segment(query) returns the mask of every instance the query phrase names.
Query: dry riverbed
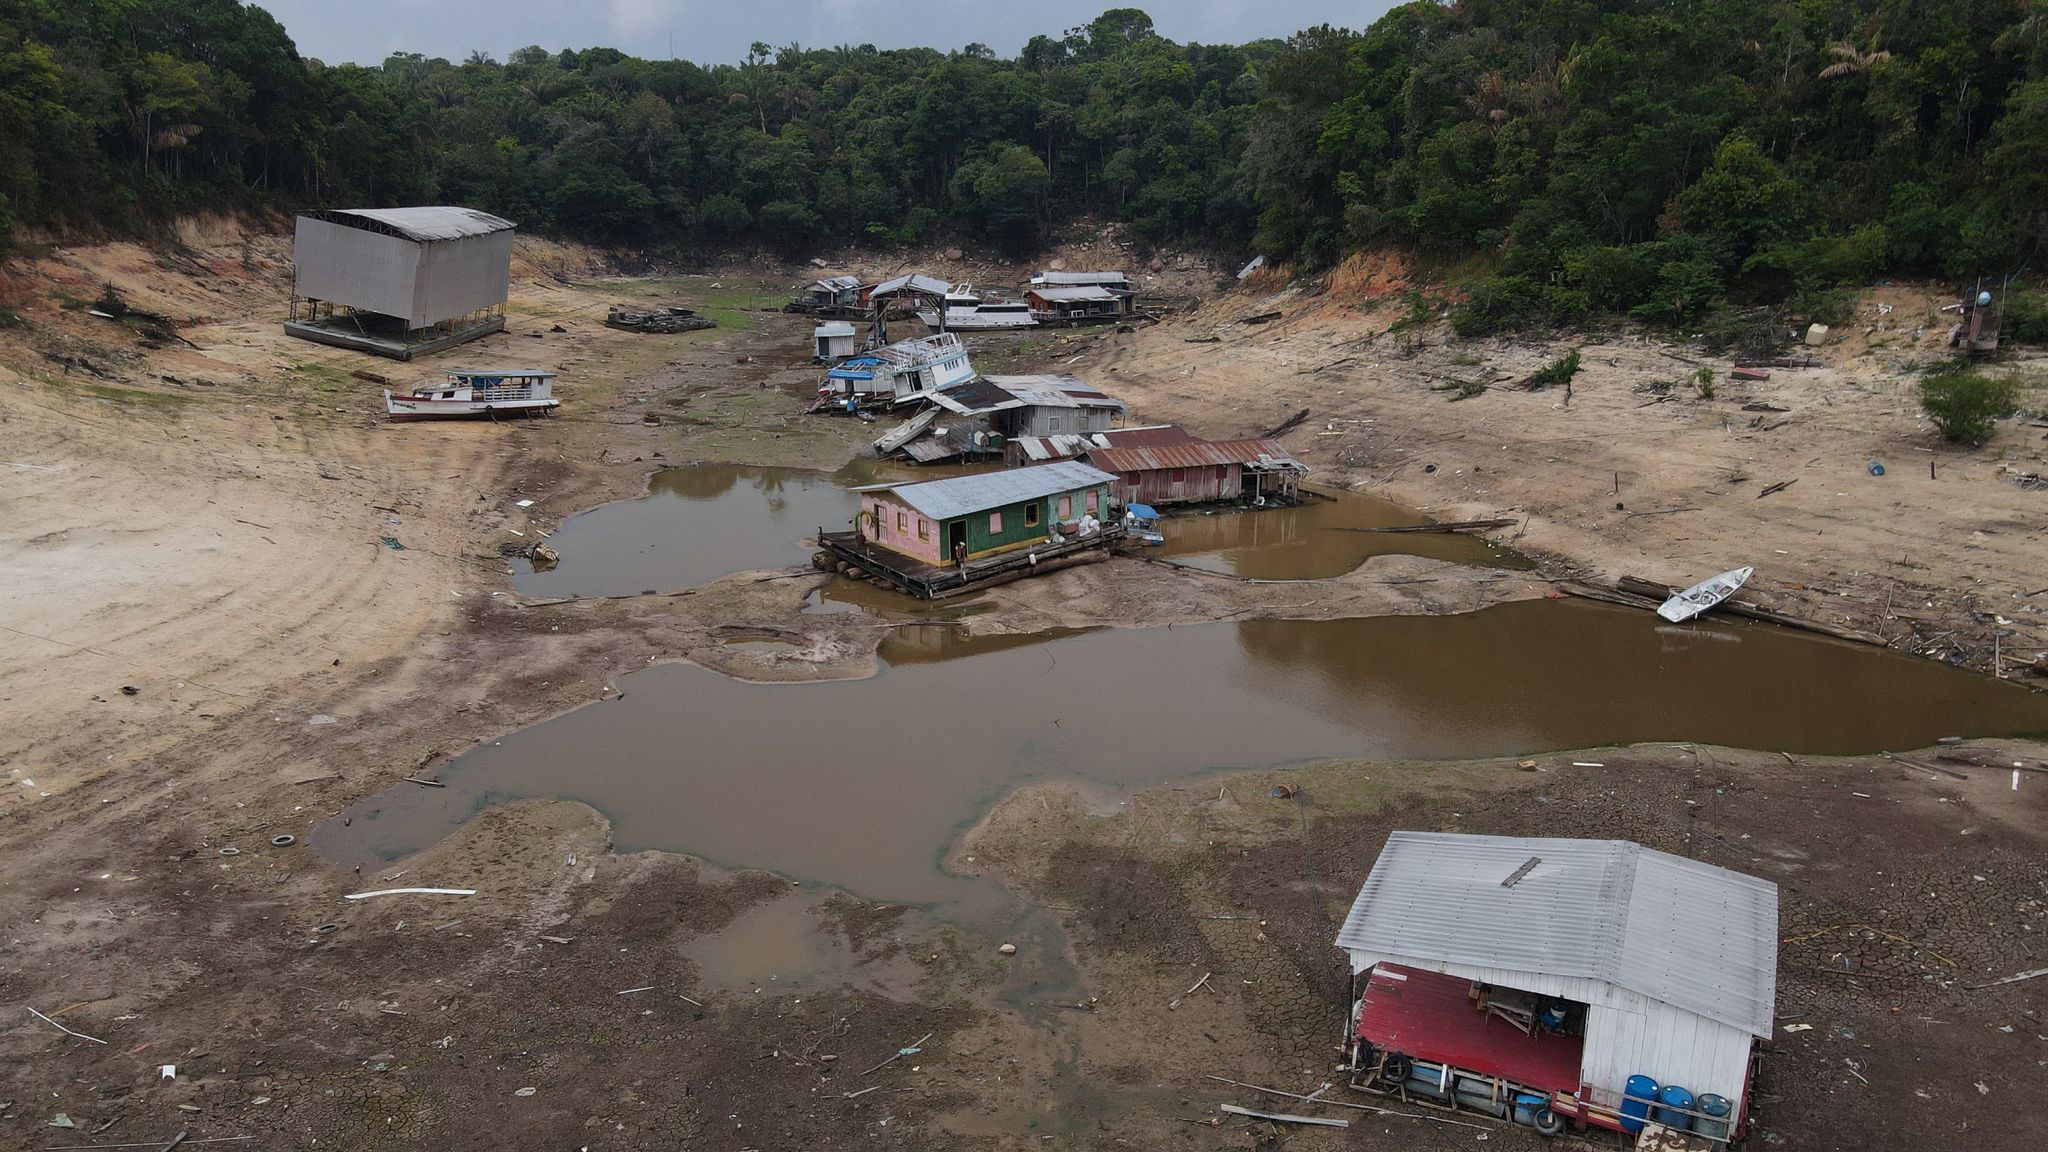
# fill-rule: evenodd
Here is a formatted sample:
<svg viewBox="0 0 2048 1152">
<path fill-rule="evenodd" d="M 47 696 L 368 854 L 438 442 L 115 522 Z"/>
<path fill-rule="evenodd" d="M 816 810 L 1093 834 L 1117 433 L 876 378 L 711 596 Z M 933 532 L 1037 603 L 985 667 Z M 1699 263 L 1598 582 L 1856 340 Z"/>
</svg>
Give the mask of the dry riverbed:
<svg viewBox="0 0 2048 1152">
<path fill-rule="evenodd" d="M 2041 786 L 1972 768 L 1967 783 L 1865 759 L 1811 762 L 1711 749 L 1637 749 L 1542 761 L 1542 774 L 1500 763 L 1328 766 L 1284 776 L 1306 785 L 1301 806 L 1265 796 L 1272 774 L 1107 798 L 1049 785 L 1011 795 L 952 849 L 955 871 L 1005 875 L 1068 930 L 1024 937 L 1013 958 L 944 918 L 758 872 L 725 872 L 675 854 L 612 852 L 608 821 L 582 804 L 530 801 L 492 809 L 423 853 L 357 874 L 308 850 L 313 825 L 480 742 L 617 693 L 625 672 L 683 659 L 756 681 L 866 675 L 895 615 L 804 613 L 821 576 L 754 571 L 662 594 L 533 606 L 511 591 L 504 554 L 600 502 L 639 495 L 651 470 L 697 460 L 836 469 L 865 429 L 795 414 L 814 384 L 798 321 L 758 310 L 796 277 L 613 279 L 593 254 L 521 240 L 509 332 L 428 364 L 394 365 L 290 340 L 277 329 L 289 250 L 279 238 L 217 223 L 192 229 L 177 252 L 122 245 L 52 251 L 0 273 L 3 303 L 27 323 L 0 334 L 0 710 L 0 845 L 0 996 L 17 1016 L 1 1030 L 0 1146 L 255 1136 L 250 1148 L 1248 1147 L 1258 1131 L 1206 1124 L 1224 1099 L 1256 1105 L 1206 1073 L 1303 1093 L 1330 1076 L 1343 980 L 1329 934 L 1387 827 L 1625 835 L 1772 877 L 1787 886 L 1780 1011 L 1816 1025 L 1781 1037 L 1768 1064 L 1762 1125 L 1798 1147 L 1868 1147 L 1884 1125 L 1924 1146 L 2029 1147 L 2047 1137 L 2020 1099 L 2043 1029 L 2027 984 L 1970 992 L 1979 977 L 2039 966 Z M 1278 328 L 1231 349 L 1182 341 L 1256 298 L 1236 297 L 1154 330 L 1042 338 L 1014 358 L 1087 374 L 1154 417 L 1219 435 L 1262 431 L 1305 405 L 1313 416 L 1292 440 L 1336 484 L 1365 483 L 1449 514 L 1518 509 L 1548 569 L 1526 573 L 1385 556 L 1333 581 L 1267 586 L 1120 560 L 988 592 L 964 619 L 974 636 L 1251 618 L 1445 613 L 1541 596 L 1572 563 L 1672 578 L 1786 548 L 1772 594 L 1818 610 L 1813 588 L 1986 606 L 2016 586 L 2042 519 L 1996 475 L 1997 452 L 1940 459 L 1944 478 L 1879 505 L 1822 499 L 1822 478 L 1712 518 L 1719 540 L 1677 515 L 1629 519 L 1592 499 L 1618 454 L 1638 454 L 1622 499 L 1660 507 L 1733 448 L 1775 479 L 1780 432 L 1723 433 L 1717 410 L 1657 404 L 1638 417 L 1597 372 L 1572 403 L 1493 393 L 1445 410 L 1417 381 L 1359 363 L 1301 377 Z M 559 368 L 567 405 L 559 418 L 502 425 L 389 426 L 359 368 L 411 383 L 446 363 Z M 703 306 L 722 327 L 676 338 L 603 329 L 605 303 L 633 299 Z M 132 305 L 171 315 L 194 346 L 160 345 L 73 308 L 111 281 Z M 1386 1119 L 1311 1143 L 1413 1147 L 1415 1121 Z M 1844 367 L 1828 429 L 1861 421 L 1862 369 Z M 1959 553 L 1920 521 L 1937 506 L 1975 536 Z M 476 888 L 476 896 L 339 897 L 402 886 Z M 2042 747 L 2006 741 L 1980 755 L 2039 759 Z M 2038 617 L 2008 613 L 2023 643 L 2040 643 Z M 1637 447 L 1611 421 L 1656 419 Z"/>
</svg>

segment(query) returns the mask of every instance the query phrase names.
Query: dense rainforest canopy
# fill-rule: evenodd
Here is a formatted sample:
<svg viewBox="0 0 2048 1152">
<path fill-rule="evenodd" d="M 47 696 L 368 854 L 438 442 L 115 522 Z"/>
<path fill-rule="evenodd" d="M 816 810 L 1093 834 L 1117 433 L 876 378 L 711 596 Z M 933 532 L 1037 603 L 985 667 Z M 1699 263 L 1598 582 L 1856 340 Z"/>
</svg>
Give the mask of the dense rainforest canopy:
<svg viewBox="0 0 2048 1152">
<path fill-rule="evenodd" d="M 1776 297 L 1891 273 L 2003 275 L 2039 262 L 2048 232 L 2048 0 L 1472 0 L 1399 6 L 1364 31 L 1321 27 L 1240 47 L 1171 43 L 1137 9 L 1117 9 L 1061 36 L 1036 35 L 1013 60 L 985 50 L 768 47 L 731 66 L 634 58 L 603 48 L 448 61 L 400 54 L 373 68 L 305 60 L 267 12 L 229 0 L 0 0 L 0 246 L 10 226 L 89 234 L 144 232 L 179 213 L 227 207 L 463 202 L 569 238 L 679 253 L 754 244 L 799 254 L 820 241 L 890 245 L 969 234 L 1025 254 L 1058 222 L 1089 212 L 1126 222 L 1141 243 L 1200 243 L 1322 266 L 1357 248 L 1394 243 L 1470 267 L 1479 278 L 1472 327 L 1566 319 L 1595 310 L 1687 321 L 1733 293 Z"/>
</svg>

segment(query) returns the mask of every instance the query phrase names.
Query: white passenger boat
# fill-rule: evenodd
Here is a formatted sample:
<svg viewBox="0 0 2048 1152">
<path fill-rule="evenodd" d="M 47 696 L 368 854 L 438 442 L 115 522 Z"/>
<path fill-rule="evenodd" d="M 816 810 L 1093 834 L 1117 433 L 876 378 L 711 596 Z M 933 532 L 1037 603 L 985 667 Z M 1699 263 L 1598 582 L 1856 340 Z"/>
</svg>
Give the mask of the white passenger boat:
<svg viewBox="0 0 2048 1152">
<path fill-rule="evenodd" d="M 1675 593 L 1658 608 L 1658 615 L 1673 623 L 1680 623 L 1691 619 L 1715 607 L 1738 591 L 1753 573 L 1753 568 L 1746 566 L 1725 572 Z"/>
<path fill-rule="evenodd" d="M 383 392 L 391 420 L 545 414 L 561 403 L 551 395 L 554 372 L 520 369 L 449 371 L 441 385 L 417 388 L 412 393 Z"/>
<path fill-rule="evenodd" d="M 927 308 L 919 311 L 918 316 L 928 327 L 953 331 L 998 330 L 1031 327 L 1037 324 L 1027 301 L 980 297 L 970 285 L 958 285 L 949 290 L 944 297 L 943 317 L 939 310 Z"/>
</svg>

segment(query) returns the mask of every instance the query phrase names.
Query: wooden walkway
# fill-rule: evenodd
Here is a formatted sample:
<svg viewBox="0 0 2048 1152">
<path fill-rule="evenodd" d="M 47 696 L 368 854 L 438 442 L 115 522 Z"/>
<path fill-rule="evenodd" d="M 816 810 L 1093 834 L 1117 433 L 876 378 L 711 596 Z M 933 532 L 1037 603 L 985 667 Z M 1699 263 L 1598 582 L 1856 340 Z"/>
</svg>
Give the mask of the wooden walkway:
<svg viewBox="0 0 2048 1152">
<path fill-rule="evenodd" d="M 995 584 L 1065 567 L 1092 552 L 1107 556 L 1107 549 L 1124 538 L 1124 527 L 1120 524 L 1107 525 L 1089 537 L 1040 544 L 970 561 L 964 566 L 936 566 L 880 547 L 851 532 L 819 532 L 817 539 L 822 549 L 866 575 L 879 578 L 912 595 L 929 600 L 945 599 Z"/>
</svg>

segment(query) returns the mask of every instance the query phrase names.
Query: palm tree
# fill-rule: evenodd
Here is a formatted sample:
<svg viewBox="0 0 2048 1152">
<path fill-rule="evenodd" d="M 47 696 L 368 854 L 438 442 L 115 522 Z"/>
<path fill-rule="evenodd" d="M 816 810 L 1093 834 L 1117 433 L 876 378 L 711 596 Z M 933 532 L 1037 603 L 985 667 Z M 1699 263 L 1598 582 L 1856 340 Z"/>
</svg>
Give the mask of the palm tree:
<svg viewBox="0 0 2048 1152">
<path fill-rule="evenodd" d="M 1829 43 L 1828 52 L 1837 58 L 1836 62 L 1825 67 L 1819 72 L 1820 78 L 1831 79 L 1853 75 L 1867 74 L 1893 57 L 1889 50 L 1861 51 L 1845 40 Z"/>
</svg>

